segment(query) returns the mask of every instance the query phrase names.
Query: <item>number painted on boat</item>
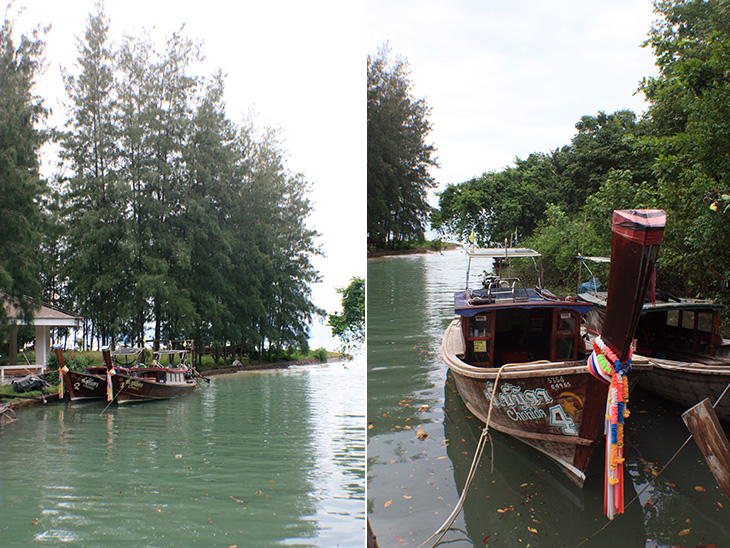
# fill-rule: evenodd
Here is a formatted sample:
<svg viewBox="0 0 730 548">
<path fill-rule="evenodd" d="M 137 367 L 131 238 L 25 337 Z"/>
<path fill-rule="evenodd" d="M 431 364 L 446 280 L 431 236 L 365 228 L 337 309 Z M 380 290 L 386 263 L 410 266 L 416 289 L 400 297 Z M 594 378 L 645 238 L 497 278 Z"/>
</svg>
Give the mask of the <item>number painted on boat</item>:
<svg viewBox="0 0 730 548">
<path fill-rule="evenodd" d="M 547 377 L 547 381 L 550 385 L 551 389 L 555 390 L 572 387 L 571 383 L 563 378 L 563 376 L 556 376 L 552 377 Z"/>
<path fill-rule="evenodd" d="M 557 404 L 549 408 L 550 414 L 550 422 L 551 426 L 559 427 L 565 435 L 572 435 L 577 436 L 578 432 L 575 426 L 573 419 L 568 415 L 560 404 Z"/>
</svg>

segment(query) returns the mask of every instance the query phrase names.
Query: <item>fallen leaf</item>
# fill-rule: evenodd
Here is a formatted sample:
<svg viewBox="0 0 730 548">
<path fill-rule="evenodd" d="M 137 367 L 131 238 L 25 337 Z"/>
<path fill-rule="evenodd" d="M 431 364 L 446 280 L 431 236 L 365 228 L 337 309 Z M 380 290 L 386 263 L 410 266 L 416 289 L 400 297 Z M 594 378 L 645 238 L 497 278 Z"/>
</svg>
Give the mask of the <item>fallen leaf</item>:
<svg viewBox="0 0 730 548">
<path fill-rule="evenodd" d="M 420 440 L 425 440 L 428 436 L 428 435 L 423 429 L 419 429 L 416 434 L 416 437 Z"/>
<path fill-rule="evenodd" d="M 392 503 L 392 500 L 389 500 L 385 502 L 384 505 L 385 508 L 389 507 Z"/>
<path fill-rule="evenodd" d="M 706 492 L 706 489 L 704 487 L 700 486 L 696 486 L 695 489 L 696 491 L 701 492 Z"/>
<path fill-rule="evenodd" d="M 438 457 L 437 458 L 436 460 L 439 460 L 444 459 L 449 457 L 446 455 Z"/>
<path fill-rule="evenodd" d="M 528 531 L 529 531 L 535 534 L 538 534 L 538 531 L 536 529 L 529 526 L 527 527 Z"/>
<path fill-rule="evenodd" d="M 486 536 L 482 541 L 482 544 L 486 544 L 490 539 L 491 535 Z"/>
<path fill-rule="evenodd" d="M 406 499 L 410 499 L 413 497 L 409 495 L 403 495 L 403 498 Z"/>
<path fill-rule="evenodd" d="M 691 528 L 688 528 L 683 530 L 678 533 L 678 536 L 684 536 L 688 535 L 691 531 Z"/>
</svg>

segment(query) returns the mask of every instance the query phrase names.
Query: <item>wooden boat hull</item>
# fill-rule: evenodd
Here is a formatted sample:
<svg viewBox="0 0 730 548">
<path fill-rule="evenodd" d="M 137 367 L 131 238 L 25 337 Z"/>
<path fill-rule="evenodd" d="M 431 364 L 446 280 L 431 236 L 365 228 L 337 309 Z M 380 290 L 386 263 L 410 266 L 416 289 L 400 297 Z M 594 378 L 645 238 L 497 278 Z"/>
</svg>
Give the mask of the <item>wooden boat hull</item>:
<svg viewBox="0 0 730 548">
<path fill-rule="evenodd" d="M 107 382 L 105 374 L 95 374 L 87 372 L 74 370 L 69 370 L 64 373 L 64 389 L 69 394 L 71 401 L 99 399 L 103 399 L 107 397 Z"/>
<path fill-rule="evenodd" d="M 604 421 L 608 386 L 591 375 L 584 361 L 548 362 L 505 364 L 502 369 L 471 366 L 461 359 L 464 353 L 464 341 L 460 318 L 456 318 L 447 328 L 442 343 L 442 357 L 452 372 L 458 391 L 469 410 L 485 424 L 491 408 L 490 426 L 537 449 L 558 463 L 575 483 L 582 487 L 585 480 L 585 470 L 596 445 L 604 438 Z M 636 365 L 638 373 L 650 365 L 645 361 Z"/>
<path fill-rule="evenodd" d="M 713 405 L 723 393 L 730 383 L 730 367 L 695 363 L 680 362 L 655 358 L 648 358 L 654 367 L 640 379 L 639 384 L 642 388 L 653 392 L 687 409 L 708 397 Z M 730 422 L 730 389 L 714 408 L 718 418 L 724 422 Z"/>
<path fill-rule="evenodd" d="M 112 382 L 113 400 L 120 404 L 135 402 L 161 400 L 177 397 L 191 392 L 196 389 L 197 385 L 194 380 L 184 380 L 181 382 L 161 382 L 155 379 L 117 373 L 113 373 L 111 378 Z"/>
</svg>

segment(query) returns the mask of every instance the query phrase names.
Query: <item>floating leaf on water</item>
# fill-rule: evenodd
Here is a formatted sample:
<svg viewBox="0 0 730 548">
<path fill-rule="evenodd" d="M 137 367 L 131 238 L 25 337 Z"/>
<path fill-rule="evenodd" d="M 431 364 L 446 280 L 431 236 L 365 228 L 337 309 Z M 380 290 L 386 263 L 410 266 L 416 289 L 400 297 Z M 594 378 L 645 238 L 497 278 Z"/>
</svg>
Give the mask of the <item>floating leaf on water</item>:
<svg viewBox="0 0 730 548">
<path fill-rule="evenodd" d="M 691 528 L 686 528 L 688 529 L 684 529 L 678 533 L 678 536 L 684 536 L 688 535 L 691 531 Z"/>
<path fill-rule="evenodd" d="M 483 545 L 489 542 L 491 535 L 487 535 L 482 541 L 482 543 Z"/>
<path fill-rule="evenodd" d="M 696 491 L 701 492 L 706 492 L 706 489 L 704 487 L 700 486 L 696 486 L 695 489 Z"/>
<path fill-rule="evenodd" d="M 437 457 L 436 461 L 437 460 L 439 460 L 444 459 L 449 457 L 446 455 L 442 456 Z"/>
<path fill-rule="evenodd" d="M 407 495 L 404 494 L 403 497 L 405 499 L 411 499 L 412 497 L 413 496 Z"/>
<path fill-rule="evenodd" d="M 416 437 L 420 440 L 425 440 L 428 436 L 428 434 L 423 429 L 419 429 L 416 434 Z"/>
<path fill-rule="evenodd" d="M 536 529 L 529 526 L 527 527 L 528 531 L 529 531 L 535 534 L 538 534 L 538 531 Z"/>
<path fill-rule="evenodd" d="M 385 502 L 384 505 L 385 508 L 389 507 L 392 503 L 392 500 L 389 500 Z"/>
</svg>

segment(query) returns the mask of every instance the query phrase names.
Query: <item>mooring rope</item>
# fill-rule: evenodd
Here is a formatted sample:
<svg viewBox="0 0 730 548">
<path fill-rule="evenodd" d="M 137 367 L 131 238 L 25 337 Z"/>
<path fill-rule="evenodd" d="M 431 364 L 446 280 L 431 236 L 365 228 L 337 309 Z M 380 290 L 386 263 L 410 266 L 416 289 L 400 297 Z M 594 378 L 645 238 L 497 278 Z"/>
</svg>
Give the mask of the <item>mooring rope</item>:
<svg viewBox="0 0 730 548">
<path fill-rule="evenodd" d="M 109 401 L 109 402 L 104 409 L 100 412 L 99 416 L 101 416 L 108 408 L 117 398 L 121 393 L 125 386 L 132 380 L 131 378 L 127 378 L 121 385 L 119 390 L 112 400 Z"/>
<path fill-rule="evenodd" d="M 682 444 L 656 475 L 647 482 L 647 484 L 625 505 L 628 507 L 638 500 L 643 493 L 650 487 L 652 486 L 654 481 L 664 472 L 680 453 L 693 437 L 691 434 Z M 610 520 L 593 533 L 574 546 L 574 548 L 578 548 L 583 545 L 608 527 L 613 522 Z M 722 392 L 713 405 L 713 409 L 715 408 L 730 388 L 730 382 Z"/>
<path fill-rule="evenodd" d="M 494 382 L 488 410 L 486 422 L 476 448 L 474 457 L 465 483 L 460 497 L 453 511 L 444 522 L 431 536 L 417 547 L 422 548 L 434 538 L 439 537 L 429 546 L 435 547 L 449 530 L 463 507 L 471 483 L 475 475 L 488 438 L 488 433 L 495 394 L 499 379 L 505 364 L 500 367 Z"/>
</svg>

